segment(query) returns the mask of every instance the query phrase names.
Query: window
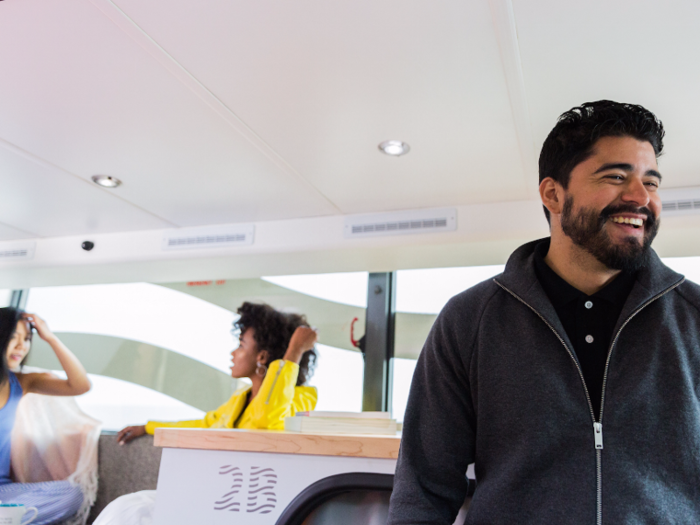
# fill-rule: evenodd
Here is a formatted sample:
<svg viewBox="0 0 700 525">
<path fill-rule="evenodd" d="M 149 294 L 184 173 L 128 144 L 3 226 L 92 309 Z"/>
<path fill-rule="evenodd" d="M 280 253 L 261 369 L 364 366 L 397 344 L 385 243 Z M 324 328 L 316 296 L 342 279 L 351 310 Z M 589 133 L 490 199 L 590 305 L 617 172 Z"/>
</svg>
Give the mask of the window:
<svg viewBox="0 0 700 525">
<path fill-rule="evenodd" d="M 10 289 L 0 289 L 0 307 L 6 307 L 10 305 L 11 301 L 12 294 L 12 290 Z"/>
<path fill-rule="evenodd" d="M 199 418 L 225 401 L 240 384 L 230 377 L 230 352 L 237 343 L 231 331 L 237 307 L 244 301 L 265 302 L 282 311 L 304 313 L 311 324 L 319 328 L 322 343 L 317 345 L 318 360 L 315 374 L 308 383 L 319 390 L 318 410 L 361 410 L 363 362 L 361 354 L 350 344 L 350 323 L 358 316 L 358 332 L 363 333 L 367 273 L 354 273 L 217 281 L 199 281 L 163 284 L 137 283 L 70 286 L 35 288 L 30 291 L 26 309 L 42 316 L 53 330 L 79 358 L 91 375 L 94 390 L 76 399 L 85 412 L 102 421 L 106 430 L 117 430 L 128 424 L 142 424 L 149 420 L 175 420 Z M 57 370 L 60 366 L 49 346 L 36 340 L 27 365 Z"/>
</svg>

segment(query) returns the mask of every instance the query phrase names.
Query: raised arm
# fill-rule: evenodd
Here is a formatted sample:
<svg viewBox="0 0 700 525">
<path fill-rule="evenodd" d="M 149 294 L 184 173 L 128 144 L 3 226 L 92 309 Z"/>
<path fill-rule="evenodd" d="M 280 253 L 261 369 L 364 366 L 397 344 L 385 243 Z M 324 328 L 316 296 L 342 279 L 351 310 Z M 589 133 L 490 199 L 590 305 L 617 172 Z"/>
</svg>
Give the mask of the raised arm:
<svg viewBox="0 0 700 525">
<path fill-rule="evenodd" d="M 299 364 L 304 354 L 312 349 L 318 338 L 317 332 L 312 328 L 301 326 L 296 328 L 289 343 L 283 359 L 274 361 L 270 365 L 259 391 L 251 401 L 247 413 L 248 417 L 244 416 L 243 427 L 260 429 L 279 430 L 284 429 L 284 418 L 294 415 L 296 411 L 295 401 L 306 410 L 315 408 L 317 396 L 314 387 L 306 387 L 306 392 L 298 392 L 296 387 L 299 371 Z"/>
<path fill-rule="evenodd" d="M 316 330 L 312 328 L 304 326 L 298 326 L 295 330 L 291 338 L 283 359 L 286 361 L 291 361 L 297 364 L 299 364 L 304 353 L 313 349 L 314 346 L 318 339 L 318 334 Z"/>
<path fill-rule="evenodd" d="M 84 394 L 90 390 L 91 384 L 84 368 L 76 357 L 50 330 L 45 321 L 35 314 L 25 313 L 23 317 L 37 332 L 40 338 L 48 343 L 56 355 L 67 377 L 63 379 L 49 373 L 33 373 L 23 374 L 19 376 L 24 392 L 61 396 L 72 396 Z"/>
</svg>

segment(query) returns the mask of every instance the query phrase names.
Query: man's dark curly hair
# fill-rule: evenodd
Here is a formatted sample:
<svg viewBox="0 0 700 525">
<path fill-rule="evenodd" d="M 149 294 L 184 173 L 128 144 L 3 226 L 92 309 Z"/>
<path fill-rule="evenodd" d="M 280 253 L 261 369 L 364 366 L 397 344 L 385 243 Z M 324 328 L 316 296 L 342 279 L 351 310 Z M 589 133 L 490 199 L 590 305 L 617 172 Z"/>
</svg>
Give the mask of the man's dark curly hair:
<svg viewBox="0 0 700 525">
<path fill-rule="evenodd" d="M 234 322 L 234 330 L 241 334 L 251 327 L 254 331 L 254 338 L 259 350 L 266 350 L 270 356 L 268 363 L 283 358 L 293 334 L 297 327 L 309 325 L 304 315 L 283 313 L 278 311 L 266 304 L 258 304 L 245 302 L 236 310 L 240 316 L 238 320 Z M 299 373 L 297 381 L 297 386 L 303 385 L 313 374 L 317 357 L 315 349 L 304 353 L 299 364 Z"/>
<path fill-rule="evenodd" d="M 567 190 L 572 170 L 591 156 L 596 142 L 602 137 L 631 137 L 641 141 L 648 141 L 652 146 L 658 159 L 663 149 L 664 128 L 660 120 L 643 106 L 604 100 L 585 103 L 562 114 L 544 142 L 539 159 L 539 182 L 549 177 L 558 182 Z M 550 220 L 549 212 L 545 207 L 545 216 Z"/>
</svg>

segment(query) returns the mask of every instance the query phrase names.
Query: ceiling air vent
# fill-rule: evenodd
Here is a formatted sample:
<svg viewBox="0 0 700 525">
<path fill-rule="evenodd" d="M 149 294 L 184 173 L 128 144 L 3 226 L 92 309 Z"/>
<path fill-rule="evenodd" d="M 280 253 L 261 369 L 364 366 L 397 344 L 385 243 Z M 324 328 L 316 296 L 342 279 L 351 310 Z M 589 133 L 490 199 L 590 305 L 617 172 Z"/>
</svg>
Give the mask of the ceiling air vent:
<svg viewBox="0 0 700 525">
<path fill-rule="evenodd" d="M 0 246 L 0 261 L 23 260 L 29 260 L 33 258 L 35 249 L 35 243 L 26 243 L 28 244 L 15 245 L 17 244 Z"/>
<path fill-rule="evenodd" d="M 345 221 L 344 234 L 345 238 L 352 238 L 393 235 L 443 232 L 456 230 L 456 218 L 457 214 L 455 207 L 445 209 L 436 209 L 418 210 L 367 215 L 358 215 L 346 217 Z"/>
<path fill-rule="evenodd" d="M 163 237 L 162 248 L 164 250 L 201 249 L 210 248 L 252 245 L 254 240 L 254 225 L 237 225 L 232 227 L 198 228 L 167 231 Z"/>
<path fill-rule="evenodd" d="M 690 187 L 688 188 L 679 188 L 659 191 L 661 199 L 663 215 L 676 215 L 694 213 L 700 213 L 700 187 Z"/>
<path fill-rule="evenodd" d="M 668 212 L 685 211 L 700 211 L 700 199 L 693 200 L 684 200 L 666 201 L 662 201 L 662 211 L 666 213 Z"/>
</svg>

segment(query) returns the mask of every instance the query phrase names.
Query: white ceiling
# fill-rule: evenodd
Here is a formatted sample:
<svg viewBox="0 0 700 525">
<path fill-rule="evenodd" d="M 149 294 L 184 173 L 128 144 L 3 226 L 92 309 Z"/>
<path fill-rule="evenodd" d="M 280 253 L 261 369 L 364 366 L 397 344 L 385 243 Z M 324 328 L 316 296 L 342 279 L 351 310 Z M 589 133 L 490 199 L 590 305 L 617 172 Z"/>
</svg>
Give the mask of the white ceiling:
<svg viewBox="0 0 700 525">
<path fill-rule="evenodd" d="M 253 222 L 406 209 L 536 199 L 536 155 L 543 140 L 561 112 L 584 101 L 606 98 L 642 103 L 657 113 L 666 123 L 668 151 L 661 164 L 666 187 L 700 185 L 700 159 L 695 153 L 700 107 L 695 101 L 700 90 L 700 34 L 696 29 L 700 6 L 695 0 L 562 2 L 553 0 L 399 0 L 331 2 L 316 0 L 243 2 L 231 0 L 3 0 L 0 7 L 0 240 L 80 235 L 241 222 Z M 381 155 L 376 144 L 389 138 L 409 142 L 412 152 L 398 159 Z M 104 190 L 89 181 L 96 173 L 118 176 L 125 184 L 116 190 Z"/>
</svg>

